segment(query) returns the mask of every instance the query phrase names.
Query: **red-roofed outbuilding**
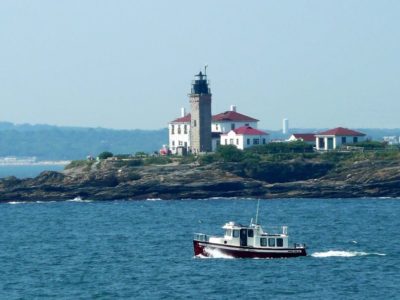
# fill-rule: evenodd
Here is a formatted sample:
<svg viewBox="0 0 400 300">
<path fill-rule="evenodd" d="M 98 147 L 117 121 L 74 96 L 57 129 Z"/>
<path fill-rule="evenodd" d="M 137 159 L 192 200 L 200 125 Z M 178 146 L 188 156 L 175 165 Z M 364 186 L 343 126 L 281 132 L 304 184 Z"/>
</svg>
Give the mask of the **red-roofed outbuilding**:
<svg viewBox="0 0 400 300">
<path fill-rule="evenodd" d="M 243 150 L 244 149 L 255 145 L 266 144 L 268 139 L 269 134 L 263 131 L 253 128 L 250 126 L 243 126 L 236 129 L 232 130 L 227 133 L 221 135 L 221 145 L 235 145 L 239 149 Z"/>
<path fill-rule="evenodd" d="M 343 145 L 353 144 L 358 142 L 365 141 L 366 135 L 360 132 L 346 128 L 341 127 L 337 127 L 326 131 L 321 132 L 315 135 L 316 139 L 316 150 L 333 150 L 338 148 Z"/>
</svg>

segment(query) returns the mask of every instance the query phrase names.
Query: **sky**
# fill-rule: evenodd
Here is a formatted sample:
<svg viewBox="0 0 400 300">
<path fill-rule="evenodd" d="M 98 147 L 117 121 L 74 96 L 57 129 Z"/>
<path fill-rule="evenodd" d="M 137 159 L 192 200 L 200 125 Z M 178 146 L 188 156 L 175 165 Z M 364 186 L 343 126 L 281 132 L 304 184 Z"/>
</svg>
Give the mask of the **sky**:
<svg viewBox="0 0 400 300">
<path fill-rule="evenodd" d="M 290 127 L 305 128 L 328 128 L 340 126 L 352 128 L 400 128 L 400 1 L 337 0 L 255 1 L 215 0 L 190 1 L 186 0 L 153 1 L 149 0 L 56 0 L 19 1 L 1 0 L 0 5 L 0 121 L 68 126 L 102 127 L 120 129 L 164 129 L 168 122 L 180 116 L 180 107 L 190 108 L 188 95 L 194 75 L 206 65 L 212 95 L 212 109 L 214 114 L 228 110 L 231 104 L 236 105 L 238 112 L 260 119 L 259 128 L 275 130 L 282 128 L 282 118 L 289 118 Z"/>
</svg>

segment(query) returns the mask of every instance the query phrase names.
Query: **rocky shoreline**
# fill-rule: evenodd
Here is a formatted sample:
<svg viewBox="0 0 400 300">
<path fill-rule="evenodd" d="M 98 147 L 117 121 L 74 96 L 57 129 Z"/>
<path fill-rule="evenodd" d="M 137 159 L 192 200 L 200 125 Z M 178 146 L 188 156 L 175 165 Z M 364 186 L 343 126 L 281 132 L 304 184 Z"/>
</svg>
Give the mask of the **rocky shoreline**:
<svg viewBox="0 0 400 300">
<path fill-rule="evenodd" d="M 270 175 L 266 179 L 256 175 L 252 177 L 244 174 L 242 165 L 235 163 L 214 163 L 203 165 L 197 163 L 138 166 L 125 165 L 113 160 L 108 160 L 89 165 L 70 168 L 62 172 L 46 171 L 35 178 L 25 179 L 18 179 L 14 177 L 8 177 L 0 180 L 0 202 L 19 201 L 59 201 L 77 198 L 96 200 L 107 200 L 182 199 L 200 199 L 216 197 L 242 197 L 271 199 L 276 198 L 351 198 L 374 197 L 400 197 L 400 163 L 396 161 L 358 161 L 346 166 L 319 166 L 315 162 L 302 160 L 283 162 L 276 172 L 277 181 Z M 279 169 L 295 170 L 303 170 L 304 176 L 294 175 L 293 170 L 285 180 L 279 180 Z M 307 174 L 306 170 L 312 170 L 313 177 Z M 271 166 L 262 166 L 262 168 L 271 168 Z M 320 172 L 321 168 L 327 171 Z"/>
</svg>

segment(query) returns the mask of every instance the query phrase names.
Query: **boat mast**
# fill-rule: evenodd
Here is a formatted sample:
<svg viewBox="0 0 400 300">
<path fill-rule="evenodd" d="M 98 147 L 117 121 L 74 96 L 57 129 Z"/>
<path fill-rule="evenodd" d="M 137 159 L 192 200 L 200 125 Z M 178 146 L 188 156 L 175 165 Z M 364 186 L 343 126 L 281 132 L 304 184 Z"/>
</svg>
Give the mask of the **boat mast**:
<svg viewBox="0 0 400 300">
<path fill-rule="evenodd" d="M 257 206 L 256 215 L 255 222 L 256 226 L 258 224 L 258 220 L 259 208 L 260 199 L 258 199 Z"/>
</svg>

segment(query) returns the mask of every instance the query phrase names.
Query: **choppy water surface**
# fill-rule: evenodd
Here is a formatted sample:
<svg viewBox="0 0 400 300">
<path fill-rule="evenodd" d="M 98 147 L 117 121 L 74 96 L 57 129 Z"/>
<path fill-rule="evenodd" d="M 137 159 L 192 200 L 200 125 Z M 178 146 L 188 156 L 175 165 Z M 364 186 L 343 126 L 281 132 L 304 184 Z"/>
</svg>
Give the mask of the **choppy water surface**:
<svg viewBox="0 0 400 300">
<path fill-rule="evenodd" d="M 275 225 L 288 225 L 291 242 L 305 242 L 308 246 L 308 256 L 288 259 L 231 259 L 215 254 L 215 258 L 193 258 L 192 235 L 195 231 L 219 235 L 222 231 L 221 226 L 228 221 L 248 223 L 255 214 L 256 200 L 210 199 L 212 200 L 81 202 L 77 201 L 44 203 L 9 203 L 0 205 L 1 216 L 0 253 L 0 299 L 113 299 L 117 298 L 160 299 L 198 298 L 203 299 L 227 299 L 231 298 L 282 299 L 290 298 L 315 299 L 400 299 L 400 220 L 399 216 L 400 200 L 392 199 L 305 200 L 301 199 L 261 201 L 259 219 L 262 224 Z"/>
</svg>

